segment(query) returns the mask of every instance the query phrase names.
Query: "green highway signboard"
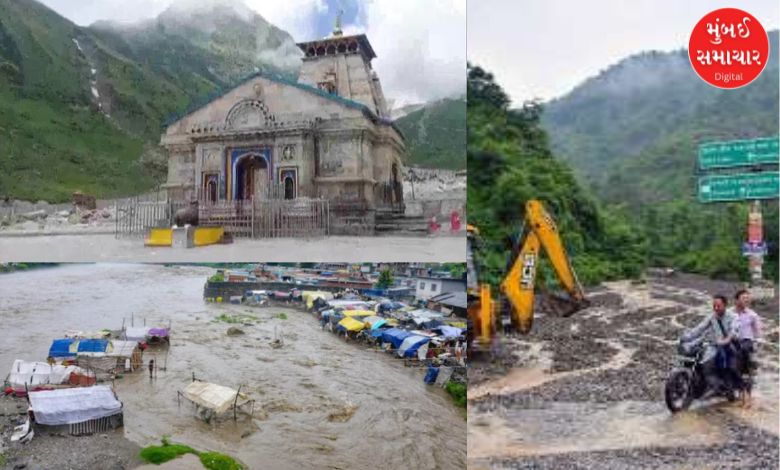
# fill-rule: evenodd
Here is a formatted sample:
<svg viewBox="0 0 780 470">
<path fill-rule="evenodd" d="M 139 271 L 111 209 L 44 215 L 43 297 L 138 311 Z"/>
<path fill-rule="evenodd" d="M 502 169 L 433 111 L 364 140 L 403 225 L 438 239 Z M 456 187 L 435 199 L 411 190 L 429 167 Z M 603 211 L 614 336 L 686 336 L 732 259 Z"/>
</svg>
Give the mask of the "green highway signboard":
<svg viewBox="0 0 780 470">
<path fill-rule="evenodd" d="M 723 142 L 711 142 L 700 145 L 698 154 L 699 166 L 701 170 L 772 164 L 776 164 L 780 161 L 778 137 L 770 137 L 747 140 L 739 140 Z"/>
<path fill-rule="evenodd" d="M 698 184 L 698 194 L 700 202 L 714 202 L 768 199 L 776 199 L 780 194 L 780 173 L 773 171 L 769 172 L 748 173 L 725 175 L 709 175 L 700 177 Z"/>
</svg>

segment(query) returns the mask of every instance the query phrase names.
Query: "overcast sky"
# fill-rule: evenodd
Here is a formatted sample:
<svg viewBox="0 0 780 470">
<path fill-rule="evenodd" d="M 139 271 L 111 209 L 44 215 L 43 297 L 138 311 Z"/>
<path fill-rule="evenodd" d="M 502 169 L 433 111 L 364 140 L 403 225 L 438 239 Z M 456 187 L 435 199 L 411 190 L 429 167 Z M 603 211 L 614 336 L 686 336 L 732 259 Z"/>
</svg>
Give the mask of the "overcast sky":
<svg viewBox="0 0 780 470">
<path fill-rule="evenodd" d="M 507 91 L 515 104 L 531 99 L 547 100 L 563 95 L 587 78 L 628 56 L 646 50 L 668 51 L 687 47 L 690 33 L 696 23 L 707 13 L 718 8 L 737 7 L 750 12 L 769 30 L 779 28 L 780 4 L 777 0 L 651 0 L 473 0 L 468 2 L 468 61 L 492 72 L 501 86 Z"/>
<path fill-rule="evenodd" d="M 337 11 L 344 10 L 343 27 L 347 33 L 358 32 L 367 34 L 378 57 L 373 64 L 379 75 L 388 100 L 398 105 L 428 101 L 445 97 L 465 94 L 466 46 L 466 0 L 386 0 L 245 0 L 244 3 L 275 25 L 289 32 L 298 42 L 327 36 L 332 31 Z M 89 25 L 97 20 L 106 19 L 129 23 L 155 17 L 175 0 L 39 0 L 79 25 Z"/>
</svg>

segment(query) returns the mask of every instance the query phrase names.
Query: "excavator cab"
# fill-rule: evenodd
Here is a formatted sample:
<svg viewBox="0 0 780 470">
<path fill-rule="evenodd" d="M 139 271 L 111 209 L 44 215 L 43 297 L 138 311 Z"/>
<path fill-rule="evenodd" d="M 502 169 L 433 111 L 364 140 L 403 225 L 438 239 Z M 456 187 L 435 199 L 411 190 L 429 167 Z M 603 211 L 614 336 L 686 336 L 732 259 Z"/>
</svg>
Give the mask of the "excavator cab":
<svg viewBox="0 0 780 470">
<path fill-rule="evenodd" d="M 474 255 L 479 243 L 479 232 L 477 228 L 471 225 L 467 225 L 467 285 L 468 319 L 470 324 L 468 330 L 468 337 L 469 351 L 474 338 L 478 339 L 480 343 L 487 344 L 495 333 L 495 312 L 490 285 L 486 283 L 480 283 L 475 256 Z"/>
</svg>

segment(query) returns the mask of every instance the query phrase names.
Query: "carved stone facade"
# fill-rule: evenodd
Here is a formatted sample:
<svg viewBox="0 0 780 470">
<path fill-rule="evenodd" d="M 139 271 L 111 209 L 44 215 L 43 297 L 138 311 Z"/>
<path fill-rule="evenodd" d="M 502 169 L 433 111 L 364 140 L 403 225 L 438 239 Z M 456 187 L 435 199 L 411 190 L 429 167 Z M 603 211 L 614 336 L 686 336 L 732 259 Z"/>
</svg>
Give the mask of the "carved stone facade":
<svg viewBox="0 0 780 470">
<path fill-rule="evenodd" d="M 256 74 L 235 88 L 170 125 L 160 141 L 169 153 L 168 178 L 166 186 L 172 199 L 218 201 L 245 200 L 274 196 L 292 199 L 300 197 L 322 197 L 331 200 L 333 207 L 361 207 L 369 211 L 384 207 L 403 208 L 402 176 L 405 148 L 403 138 L 387 116 L 384 97 L 370 63 L 373 53 L 365 36 L 344 36 L 299 45 L 306 55 L 299 81 L 267 74 Z M 325 47 L 323 55 L 316 55 L 320 47 Z"/>
</svg>

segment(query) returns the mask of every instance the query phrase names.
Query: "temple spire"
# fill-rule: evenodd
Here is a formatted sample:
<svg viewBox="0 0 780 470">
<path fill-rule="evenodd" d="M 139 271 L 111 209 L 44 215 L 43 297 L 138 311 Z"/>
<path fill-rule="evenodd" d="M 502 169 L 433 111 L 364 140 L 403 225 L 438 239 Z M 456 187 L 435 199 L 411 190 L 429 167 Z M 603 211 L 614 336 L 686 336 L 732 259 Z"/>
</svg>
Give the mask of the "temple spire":
<svg viewBox="0 0 780 470">
<path fill-rule="evenodd" d="M 342 26 L 342 17 L 345 11 L 341 10 L 340 10 L 336 17 L 335 22 L 333 33 L 332 33 L 334 37 L 339 37 L 343 35 Z"/>
</svg>

